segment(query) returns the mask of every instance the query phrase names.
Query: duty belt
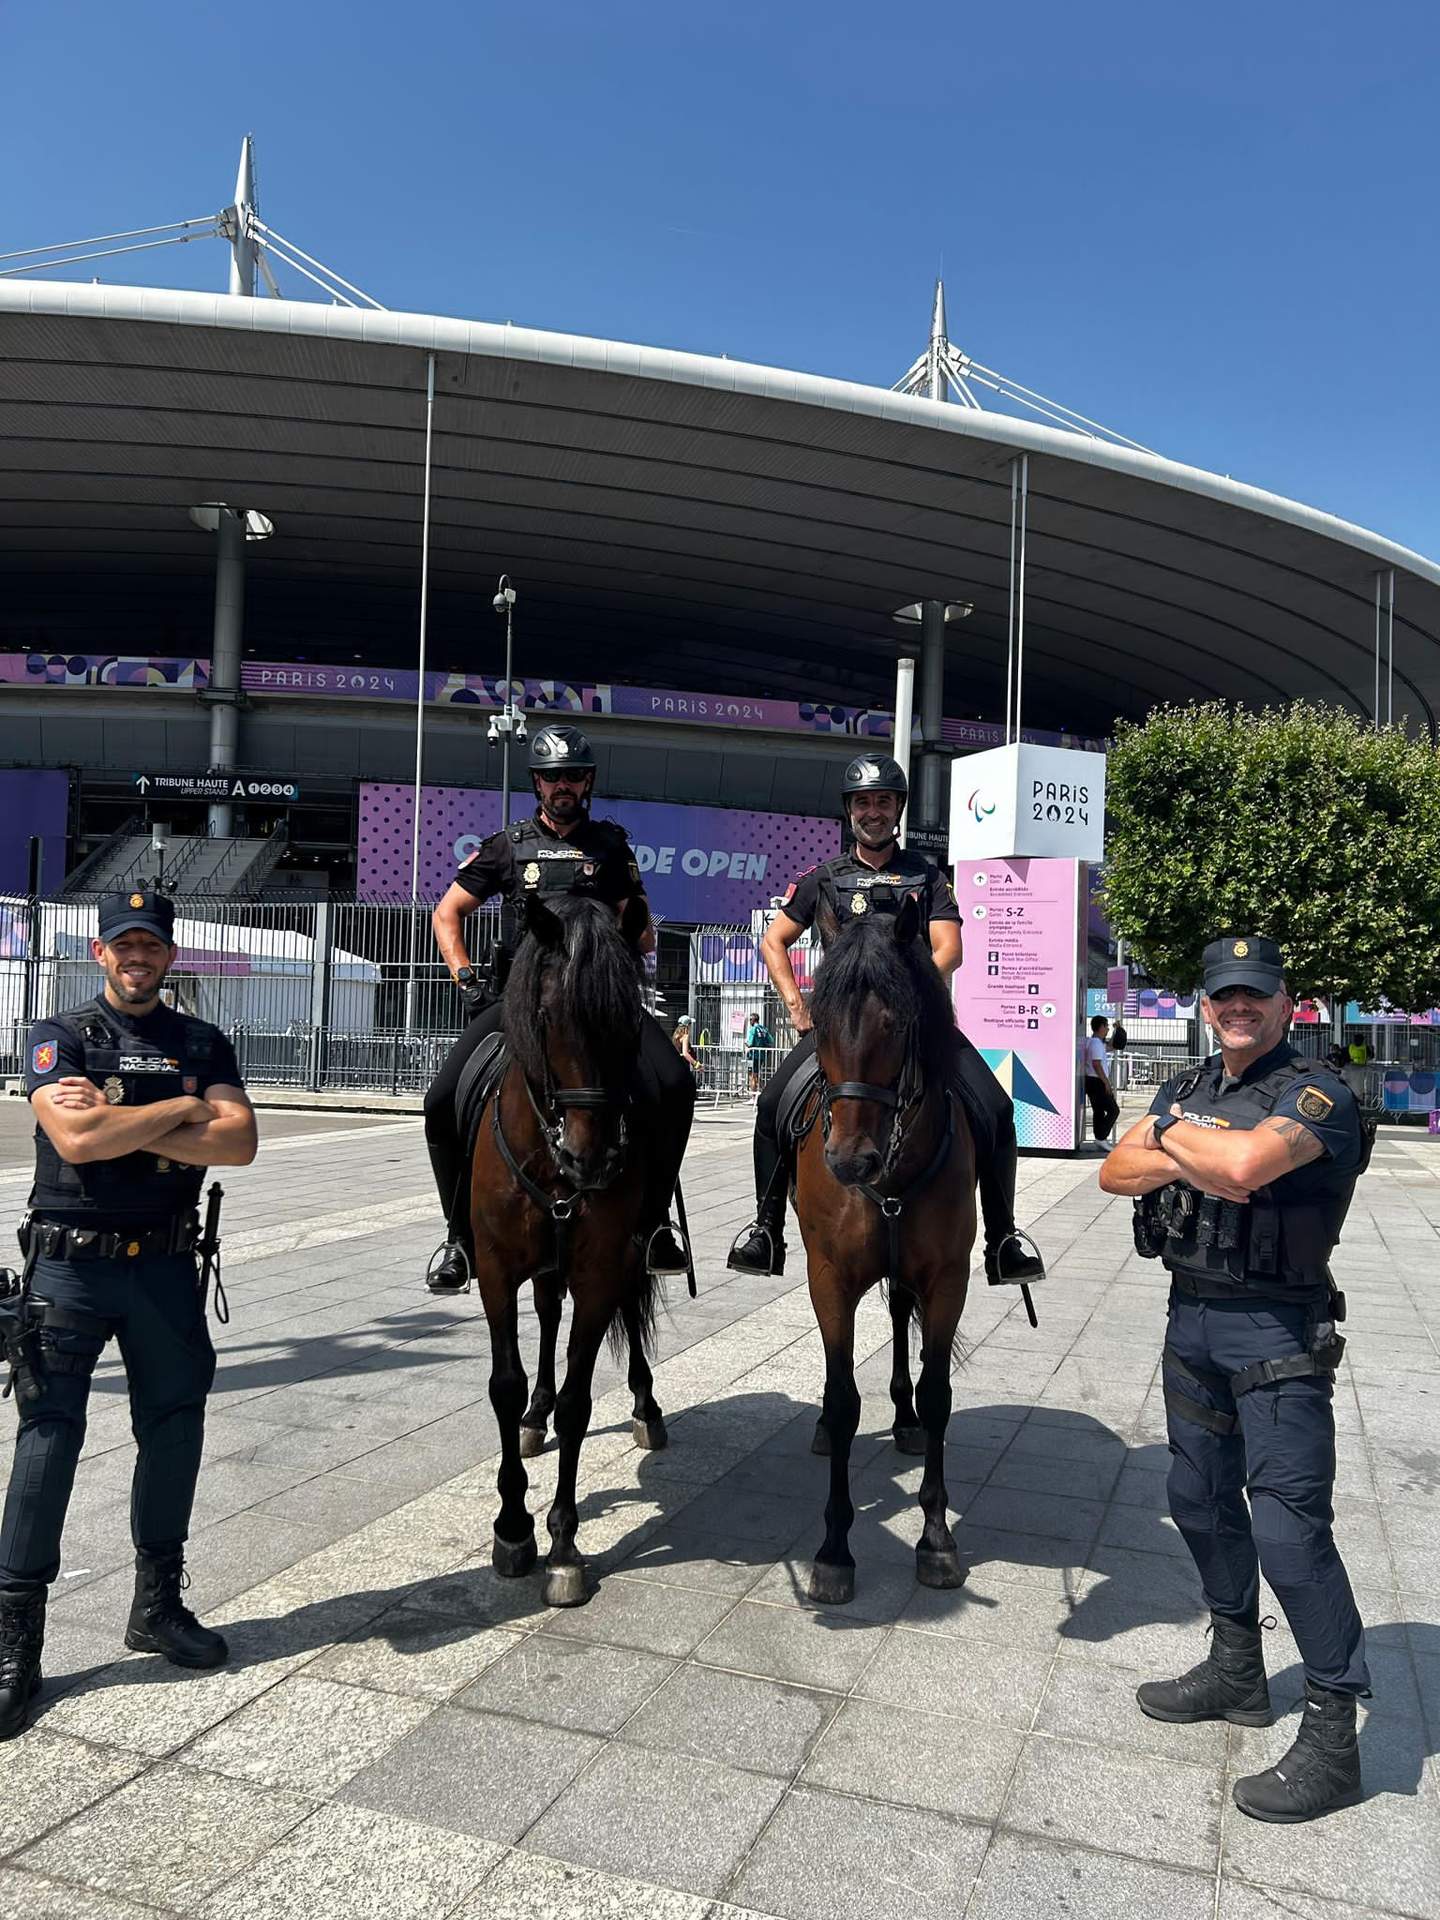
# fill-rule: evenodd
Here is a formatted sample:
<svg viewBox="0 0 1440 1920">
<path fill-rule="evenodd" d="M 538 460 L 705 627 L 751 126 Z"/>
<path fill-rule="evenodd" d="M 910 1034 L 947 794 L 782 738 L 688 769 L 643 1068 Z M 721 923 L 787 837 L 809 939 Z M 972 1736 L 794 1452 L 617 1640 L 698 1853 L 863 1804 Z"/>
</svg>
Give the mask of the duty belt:
<svg viewBox="0 0 1440 1920">
<path fill-rule="evenodd" d="M 202 1234 L 198 1213 L 189 1212 L 155 1227 L 104 1231 L 45 1220 L 30 1215 L 22 1224 L 18 1234 L 22 1251 L 28 1256 L 34 1247 L 42 1258 L 68 1260 L 133 1259 L 148 1255 L 175 1255 L 193 1251 Z"/>
</svg>

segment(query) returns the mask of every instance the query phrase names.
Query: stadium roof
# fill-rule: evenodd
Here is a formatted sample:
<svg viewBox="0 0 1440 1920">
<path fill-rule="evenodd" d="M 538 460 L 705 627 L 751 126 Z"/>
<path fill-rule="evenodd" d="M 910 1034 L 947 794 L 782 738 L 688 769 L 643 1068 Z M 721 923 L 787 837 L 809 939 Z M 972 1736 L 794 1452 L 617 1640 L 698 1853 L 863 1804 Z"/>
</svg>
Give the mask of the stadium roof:
<svg viewBox="0 0 1440 1920">
<path fill-rule="evenodd" d="M 216 499 L 269 514 L 277 535 L 249 552 L 248 635 L 267 656 L 406 664 L 415 658 L 427 352 L 437 354 L 433 457 L 431 658 L 435 665 L 490 666 L 500 634 L 488 603 L 502 569 L 519 584 L 517 668 L 526 672 L 803 698 L 886 699 L 904 637 L 893 612 L 924 597 L 974 604 L 947 633 L 947 714 L 997 716 L 1004 708 L 1013 457 L 1030 455 L 1025 721 L 1093 733 L 1164 698 L 1329 698 L 1369 712 L 1374 682 L 1376 571 L 1395 570 L 1394 709 L 1433 730 L 1440 703 L 1440 566 L 1378 536 L 1302 505 L 1197 469 L 1039 424 L 799 372 L 501 325 L 238 296 L 0 280 L 0 548 L 7 577 L 0 645 L 208 652 L 213 551 L 187 509 Z"/>
</svg>

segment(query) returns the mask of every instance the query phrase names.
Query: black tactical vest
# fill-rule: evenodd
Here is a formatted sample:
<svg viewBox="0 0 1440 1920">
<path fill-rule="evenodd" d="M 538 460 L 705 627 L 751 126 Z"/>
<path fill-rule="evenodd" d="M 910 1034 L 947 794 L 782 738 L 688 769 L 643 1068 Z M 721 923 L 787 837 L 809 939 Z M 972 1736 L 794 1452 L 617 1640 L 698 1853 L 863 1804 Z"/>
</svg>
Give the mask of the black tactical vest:
<svg viewBox="0 0 1440 1920">
<path fill-rule="evenodd" d="M 74 1165 L 63 1160 L 42 1128 L 36 1127 L 36 1176 L 28 1204 L 36 1215 L 73 1222 L 83 1220 L 103 1230 L 110 1225 L 159 1222 L 197 1207 L 205 1169 L 169 1162 L 144 1149 L 115 1159 Z M 214 1030 L 207 1022 L 178 1016 L 179 1052 L 171 1052 L 114 1019 L 96 1002 L 55 1018 L 84 1048 L 84 1074 L 103 1090 L 113 1105 L 141 1106 L 199 1091 L 210 1079 Z"/>
<path fill-rule="evenodd" d="M 913 896 L 921 908 L 923 933 L 930 876 L 929 864 L 919 856 L 911 856 L 903 849 L 897 849 L 885 867 L 877 869 L 864 864 L 851 849 L 822 863 L 818 871 L 820 900 L 841 927 L 847 920 L 875 912 L 898 913 L 906 898 Z"/>
<path fill-rule="evenodd" d="M 501 940 L 513 951 L 523 933 L 523 899 L 532 892 L 543 898 L 569 893 L 599 893 L 602 884 L 614 880 L 617 853 L 628 853 L 628 842 L 622 828 L 609 822 L 587 822 L 577 835 L 566 838 L 544 835 L 533 818 L 510 825 L 505 831 L 511 846 L 514 880 L 502 903 Z M 633 870 L 635 886 L 639 885 L 638 870 Z"/>
<path fill-rule="evenodd" d="M 1151 1196 L 1167 1231 L 1161 1256 L 1167 1268 L 1194 1279 L 1196 1291 L 1218 1295 L 1247 1291 L 1296 1300 L 1322 1296 L 1331 1285 L 1328 1264 L 1373 1145 L 1373 1129 L 1360 1121 L 1361 1155 L 1355 1168 L 1343 1172 L 1326 1163 L 1311 1164 L 1254 1193 L 1247 1204 L 1220 1201 L 1179 1181 Z M 1231 1129 L 1251 1130 L 1269 1117 L 1296 1079 L 1344 1084 L 1325 1064 L 1295 1055 L 1280 1060 L 1260 1076 L 1220 1096 L 1224 1064 L 1217 1054 L 1174 1088 L 1174 1099 L 1188 1117 L 1221 1116 Z"/>
</svg>

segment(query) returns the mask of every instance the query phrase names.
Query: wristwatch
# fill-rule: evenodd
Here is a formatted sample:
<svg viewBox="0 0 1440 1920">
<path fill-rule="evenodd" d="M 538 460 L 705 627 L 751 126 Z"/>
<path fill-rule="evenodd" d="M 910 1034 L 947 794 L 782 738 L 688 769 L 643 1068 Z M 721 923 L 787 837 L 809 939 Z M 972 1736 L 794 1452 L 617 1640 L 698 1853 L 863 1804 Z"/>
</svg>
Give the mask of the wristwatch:
<svg viewBox="0 0 1440 1920">
<path fill-rule="evenodd" d="M 456 983 L 462 990 L 467 989 L 477 984 L 477 977 L 472 966 L 466 965 L 457 971 L 454 977 Z"/>
<path fill-rule="evenodd" d="M 1152 1134 L 1154 1141 L 1158 1144 L 1167 1130 L 1178 1123 L 1180 1116 L 1168 1113 L 1155 1119 Z"/>
</svg>

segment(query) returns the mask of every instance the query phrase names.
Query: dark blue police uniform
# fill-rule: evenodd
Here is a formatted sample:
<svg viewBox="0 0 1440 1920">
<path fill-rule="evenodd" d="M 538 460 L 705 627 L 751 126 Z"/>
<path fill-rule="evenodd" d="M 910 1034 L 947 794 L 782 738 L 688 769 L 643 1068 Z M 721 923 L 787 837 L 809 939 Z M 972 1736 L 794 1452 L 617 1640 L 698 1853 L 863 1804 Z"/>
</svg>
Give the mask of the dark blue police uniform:
<svg viewBox="0 0 1440 1920">
<path fill-rule="evenodd" d="M 1203 1125 L 1250 1130 L 1271 1116 L 1297 1121 L 1320 1140 L 1326 1156 L 1288 1172 L 1242 1206 L 1201 1199 L 1177 1182 L 1191 1204 L 1160 1254 L 1172 1277 L 1163 1377 L 1172 1462 L 1168 1485 L 1171 1513 L 1193 1554 L 1211 1611 L 1239 1619 L 1255 1618 L 1261 1569 L 1285 1612 L 1310 1679 L 1327 1689 L 1359 1694 L 1369 1688 L 1362 1624 L 1332 1535 L 1335 1458 L 1333 1388 L 1335 1303 L 1328 1263 L 1364 1159 L 1364 1140 L 1354 1096 L 1337 1075 L 1282 1043 L 1235 1079 L 1227 1077 L 1219 1054 L 1158 1090 L 1150 1112 L 1162 1117 L 1178 1104 L 1187 1120 Z"/>
<path fill-rule="evenodd" d="M 224 1641 L 200 1628 L 178 1601 L 181 1569 L 202 1450 L 205 1402 L 216 1371 L 195 1250 L 201 1232 L 197 1209 L 204 1171 L 143 1151 L 80 1164 L 65 1162 L 37 1123 L 35 1180 L 21 1236 L 31 1340 L 16 1403 L 19 1421 L 14 1462 L 0 1526 L 0 1666 L 9 1612 L 31 1600 L 43 1626 L 43 1595 L 60 1570 L 62 1530 L 84 1437 L 92 1372 L 109 1338 L 115 1337 L 125 1365 L 137 1452 L 129 1515 L 143 1585 L 164 1586 L 185 1642 L 178 1655 L 169 1644 L 149 1646 L 189 1665 L 211 1665 L 224 1658 Z M 144 1105 L 242 1084 L 233 1049 L 219 1028 L 160 1006 L 138 1018 L 102 997 L 31 1027 L 26 1052 L 27 1094 L 74 1076 L 87 1077 L 113 1105 Z M 170 940 L 174 909 L 161 896 L 141 890 L 101 905 L 102 938 L 138 926 Z"/>
</svg>

